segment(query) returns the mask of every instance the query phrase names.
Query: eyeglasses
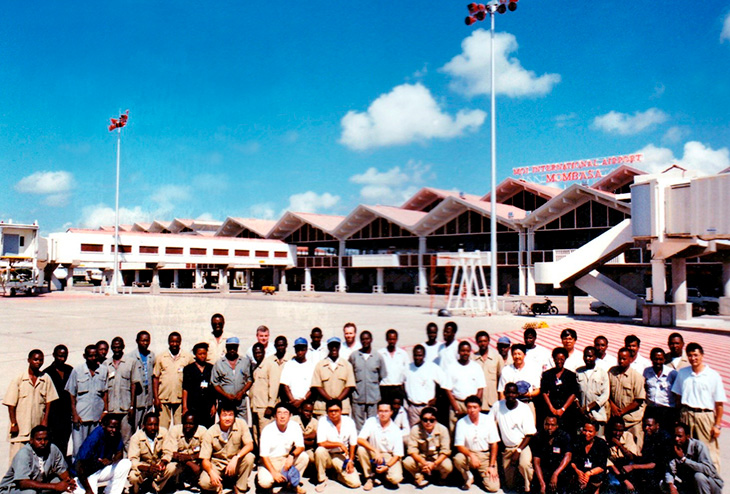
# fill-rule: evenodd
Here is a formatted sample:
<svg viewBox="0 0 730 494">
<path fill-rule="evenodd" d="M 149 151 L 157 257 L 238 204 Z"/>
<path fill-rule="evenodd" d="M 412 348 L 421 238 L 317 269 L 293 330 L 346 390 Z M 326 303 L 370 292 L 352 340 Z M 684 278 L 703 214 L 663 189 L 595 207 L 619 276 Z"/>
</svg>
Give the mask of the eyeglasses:
<svg viewBox="0 0 730 494">
<path fill-rule="evenodd" d="M 431 423 L 436 422 L 436 419 L 434 418 L 422 418 L 421 420 L 422 422 Z"/>
</svg>

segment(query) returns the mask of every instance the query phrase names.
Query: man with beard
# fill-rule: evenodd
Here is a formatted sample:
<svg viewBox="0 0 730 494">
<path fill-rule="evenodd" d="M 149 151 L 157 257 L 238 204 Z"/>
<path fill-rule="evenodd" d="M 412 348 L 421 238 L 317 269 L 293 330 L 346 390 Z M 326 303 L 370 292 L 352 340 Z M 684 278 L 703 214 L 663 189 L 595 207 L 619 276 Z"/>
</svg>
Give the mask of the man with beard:
<svg viewBox="0 0 730 494">
<path fill-rule="evenodd" d="M 355 324 L 351 322 L 349 322 L 344 325 L 343 330 L 344 344 L 341 345 L 340 352 L 340 356 L 347 361 L 352 353 L 356 351 L 360 348 L 360 344 L 357 340 L 357 328 Z"/>
</svg>

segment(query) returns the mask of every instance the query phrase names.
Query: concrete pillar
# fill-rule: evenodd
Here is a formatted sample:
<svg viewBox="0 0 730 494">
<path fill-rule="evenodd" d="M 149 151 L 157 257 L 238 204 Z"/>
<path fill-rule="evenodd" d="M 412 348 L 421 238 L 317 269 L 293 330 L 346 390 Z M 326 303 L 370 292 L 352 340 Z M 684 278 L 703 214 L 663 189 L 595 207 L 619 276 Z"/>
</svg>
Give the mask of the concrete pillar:
<svg viewBox="0 0 730 494">
<path fill-rule="evenodd" d="M 666 274 L 665 259 L 651 259 L 652 277 L 652 303 L 657 304 L 664 304 L 666 301 L 665 297 L 666 285 Z"/>
<path fill-rule="evenodd" d="M 720 299 L 720 303 L 719 312 L 722 315 L 730 315 L 730 261 L 724 261 L 722 265 L 722 275 L 723 291 L 723 295 Z"/>
<path fill-rule="evenodd" d="M 380 286 L 380 289 L 383 290 L 384 288 L 384 268 L 382 267 L 377 267 L 376 270 L 376 285 Z"/>
<path fill-rule="evenodd" d="M 279 291 L 282 292 L 286 292 L 288 291 L 288 287 L 286 277 L 286 270 L 283 268 L 281 268 L 281 273 L 279 287 Z"/>
<path fill-rule="evenodd" d="M 343 260 L 345 252 L 346 245 L 345 244 L 345 240 L 339 240 L 338 257 L 338 281 L 337 286 L 339 292 L 347 292 L 346 282 L 345 269 L 343 265 Z"/>
<path fill-rule="evenodd" d="M 135 283 L 139 283 L 140 279 L 140 274 L 139 270 L 135 270 L 134 273 L 134 281 Z"/>
<path fill-rule="evenodd" d="M 531 258 L 532 258 L 531 254 L 535 247 L 535 232 L 528 230 L 526 237 L 527 262 L 527 266 L 528 266 L 526 279 L 527 291 L 527 296 L 536 296 L 536 291 L 534 277 L 534 266 L 532 265 Z"/>
<path fill-rule="evenodd" d="M 428 289 L 428 285 L 426 267 L 424 264 L 424 256 L 426 252 L 427 245 L 426 244 L 426 237 L 419 237 L 418 262 L 418 278 L 417 293 L 427 293 Z"/>
<path fill-rule="evenodd" d="M 280 272 L 278 268 L 274 267 L 273 270 L 273 284 L 274 286 L 278 286 L 280 282 Z"/>
<path fill-rule="evenodd" d="M 152 280 L 150 288 L 150 294 L 159 294 L 160 290 L 159 277 L 159 270 L 156 266 L 152 271 Z"/>
<path fill-rule="evenodd" d="M 219 268 L 218 285 L 218 290 L 222 293 L 229 293 L 228 274 L 227 268 Z"/>
<path fill-rule="evenodd" d="M 573 285 L 567 286 L 567 296 L 568 308 L 567 306 L 568 315 L 575 315 L 575 289 Z"/>
<path fill-rule="evenodd" d="M 671 258 L 671 273 L 673 302 L 676 303 L 686 303 L 687 301 L 686 263 L 686 259 L 682 258 Z"/>
<path fill-rule="evenodd" d="M 250 290 L 251 288 L 251 271 L 250 269 L 246 269 L 244 275 L 244 285 L 246 290 Z"/>
<path fill-rule="evenodd" d="M 310 291 L 313 287 L 312 285 L 311 268 L 307 267 L 305 268 L 304 269 L 304 279 L 305 291 Z"/>
<path fill-rule="evenodd" d="M 201 288 L 202 286 L 202 273 L 200 268 L 196 264 L 195 273 L 195 288 Z"/>
<path fill-rule="evenodd" d="M 65 289 L 68 290 L 73 290 L 73 274 L 75 266 L 73 265 L 66 265 L 67 275 L 65 282 Z"/>
<path fill-rule="evenodd" d="M 524 253 L 526 252 L 526 232 L 519 232 L 518 237 L 518 295 L 523 296 L 527 295 L 526 280 L 526 267 L 523 262 Z"/>
<path fill-rule="evenodd" d="M 179 271 L 178 269 L 174 269 L 173 272 L 173 282 L 175 287 L 178 288 L 179 288 Z"/>
<path fill-rule="evenodd" d="M 536 296 L 536 288 L 534 278 L 534 266 L 528 266 L 526 270 L 526 274 L 527 296 Z"/>
</svg>

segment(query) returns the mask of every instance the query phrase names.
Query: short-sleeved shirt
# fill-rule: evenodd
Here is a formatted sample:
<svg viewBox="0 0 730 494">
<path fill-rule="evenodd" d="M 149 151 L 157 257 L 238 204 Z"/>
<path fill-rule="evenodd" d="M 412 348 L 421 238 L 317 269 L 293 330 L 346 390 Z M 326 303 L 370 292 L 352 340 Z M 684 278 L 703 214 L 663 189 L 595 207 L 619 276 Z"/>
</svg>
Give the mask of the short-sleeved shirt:
<svg viewBox="0 0 730 494">
<path fill-rule="evenodd" d="M 436 363 L 445 371 L 447 371 L 448 367 L 458 361 L 458 351 L 459 341 L 455 339 L 448 345 L 444 342 L 439 345 L 437 353 Z"/>
<path fill-rule="evenodd" d="M 396 347 L 392 355 L 387 348 L 380 348 L 377 353 L 381 356 L 385 366 L 385 370 L 384 375 L 379 384 L 383 386 L 392 385 L 400 385 L 404 383 L 405 373 L 409 363 L 409 357 L 407 352 L 403 348 Z"/>
<path fill-rule="evenodd" d="M 579 367 L 584 365 L 583 353 L 579 351 L 574 349 L 573 353 L 569 355 L 564 364 L 564 368 L 570 370 L 574 372 Z"/>
<path fill-rule="evenodd" d="M 218 339 L 211 333 L 206 341 L 208 345 L 207 362 L 212 365 L 216 363 L 219 359 L 224 358 L 226 351 L 226 340 L 232 336 L 231 334 L 224 331 Z"/>
<path fill-rule="evenodd" d="M 190 439 L 186 438 L 184 434 L 183 424 L 178 424 L 171 427 L 168 431 L 163 444 L 163 459 L 169 462 L 173 460 L 173 453 L 186 454 L 195 454 L 200 452 L 204 435 L 207 429 L 201 425 L 198 426 Z"/>
<path fill-rule="evenodd" d="M 258 366 L 253 367 L 251 372 L 253 383 L 249 391 L 251 406 L 252 410 L 257 412 L 265 410 L 268 407 L 272 407 L 276 404 L 276 400 L 278 396 L 278 378 L 275 383 L 272 380 L 272 366 L 279 367 L 268 359 L 264 359 Z"/>
<path fill-rule="evenodd" d="M 617 365 L 617 360 L 615 356 L 606 353 L 604 359 L 596 358 L 596 366 L 608 372 L 611 368 Z"/>
<path fill-rule="evenodd" d="M 679 370 L 675 381 L 672 388 L 673 393 L 681 395 L 681 404 L 694 408 L 714 410 L 716 402 L 726 402 L 726 396 L 721 377 L 716 371 L 705 364 L 704 369 L 698 373 L 693 372 L 692 367 L 685 367 Z"/>
<path fill-rule="evenodd" d="M 107 385 L 108 399 L 107 410 L 111 413 L 125 413 L 131 408 L 132 404 L 131 395 L 134 385 L 137 383 L 141 384 L 141 380 L 138 373 L 138 367 L 135 361 L 128 356 L 124 354 L 116 366 L 113 359 L 109 359 L 105 364 L 107 368 Z"/>
<path fill-rule="evenodd" d="M 644 400 L 646 396 L 644 385 L 644 378 L 632 368 L 628 368 L 624 373 L 617 365 L 609 370 L 610 398 L 614 404 L 620 408 L 624 408 L 630 403 L 635 400 Z M 645 406 L 644 402 L 635 410 L 623 416 L 625 422 L 628 428 L 641 422 L 643 417 Z"/>
<path fill-rule="evenodd" d="M 482 367 L 474 361 L 470 360 L 464 365 L 458 362 L 447 367 L 446 370 L 449 376 L 449 383 L 442 387 L 450 390 L 454 397 L 459 400 L 464 400 L 469 396 L 476 395 L 479 389 L 483 389 L 486 385 L 484 374 Z"/>
<path fill-rule="evenodd" d="M 183 390 L 187 392 L 187 407 L 192 410 L 210 411 L 216 400 L 216 393 L 212 383 L 212 373 L 213 367 L 210 363 L 206 362 L 202 371 L 198 367 L 194 361 L 183 369 Z"/>
<path fill-rule="evenodd" d="M 439 455 L 444 454 L 448 457 L 451 456 L 450 439 L 450 435 L 448 429 L 443 425 L 437 422 L 432 432 L 428 433 L 422 425 L 418 424 L 412 427 L 407 438 L 407 454 L 412 455 L 417 453 L 429 461 L 434 461 Z"/>
<path fill-rule="evenodd" d="M 132 436 L 129 443 L 128 457 L 132 464 L 132 468 L 136 469 L 143 464 L 149 465 L 159 462 L 163 457 L 163 444 L 168 431 L 164 428 L 160 427 L 158 432 L 154 439 L 149 439 L 144 429 L 137 430 Z"/>
<path fill-rule="evenodd" d="M 316 443 L 316 436 L 318 428 L 318 419 L 311 417 L 309 421 L 305 427 L 301 416 L 297 415 L 293 415 L 291 418 L 292 422 L 297 424 L 302 430 L 303 437 L 307 436 L 314 433 L 315 435 L 314 439 Z"/>
<path fill-rule="evenodd" d="M 159 379 L 158 396 L 162 403 L 167 403 L 178 404 L 182 402 L 182 393 L 183 369 L 195 360 L 190 353 L 180 350 L 177 355 L 172 355 L 170 351 L 166 351 L 159 355 L 155 363 L 153 372 L 154 376 Z"/>
<path fill-rule="evenodd" d="M 536 434 L 535 419 L 532 410 L 529 405 L 517 400 L 517 406 L 513 409 L 508 408 L 505 400 L 499 400 L 491 410 L 489 414 L 493 419 L 497 423 L 501 439 L 505 446 L 509 448 L 519 446 L 525 436 Z"/>
<path fill-rule="evenodd" d="M 49 375 L 43 374 L 37 377 L 35 384 L 31 381 L 28 369 L 27 368 L 12 381 L 3 400 L 3 405 L 16 407 L 16 416 L 19 432 L 16 436 L 10 438 L 10 443 L 30 441 L 30 431 L 42 421 L 47 404 L 58 399 L 58 395 L 52 379 Z"/>
<path fill-rule="evenodd" d="M 606 422 L 608 418 L 607 411 L 607 405 L 610 394 L 610 386 L 607 371 L 595 365 L 593 369 L 589 369 L 585 366 L 579 367 L 576 372 L 576 375 L 580 392 L 578 396 L 579 403 L 583 407 L 595 401 L 598 407 L 590 411 L 592 418 L 599 422 Z"/>
<path fill-rule="evenodd" d="M 361 349 L 350 355 L 348 361 L 352 365 L 356 384 L 352 394 L 352 400 L 356 403 L 367 403 L 374 404 L 379 402 L 381 397 L 380 390 L 380 385 L 385 378 L 387 371 L 383 356 L 379 352 L 375 353 L 363 353 Z"/>
<path fill-rule="evenodd" d="M 498 443 L 500 438 L 496 423 L 493 416 L 480 413 L 478 423 L 474 424 L 468 415 L 458 420 L 455 430 L 454 446 L 462 446 L 473 452 L 487 452 L 490 448 L 490 444 Z"/>
<path fill-rule="evenodd" d="M 636 359 L 631 363 L 630 367 L 635 370 L 642 376 L 644 371 L 647 367 L 653 366 L 650 360 L 640 355 L 637 355 Z"/>
<path fill-rule="evenodd" d="M 141 384 L 141 393 L 137 395 L 136 408 L 147 408 L 153 406 L 153 391 L 152 387 L 153 375 L 153 371 L 155 363 L 155 354 L 151 350 L 147 353 L 146 357 L 140 353 L 139 348 L 131 352 L 130 356 L 136 363 L 138 373 Z"/>
<path fill-rule="evenodd" d="M 674 407 L 675 403 L 674 395 L 671 391 L 677 376 L 677 371 L 665 365 L 662 370 L 661 376 L 657 376 L 652 366 L 646 368 L 643 373 L 645 381 L 645 386 L 647 403 L 651 406 Z"/>
<path fill-rule="evenodd" d="M 79 462 L 85 462 L 92 467 L 86 471 L 95 471 L 103 467 L 99 459 L 103 459 L 112 460 L 116 454 L 124 449 L 124 445 L 121 435 L 114 437 L 107 437 L 102 426 L 97 426 L 83 442 L 75 459 L 77 466 Z"/>
<path fill-rule="evenodd" d="M 280 430 L 276 422 L 269 423 L 262 431 L 259 442 L 259 455 L 262 457 L 274 458 L 287 456 L 293 449 L 300 447 L 304 447 L 303 433 L 300 426 L 290 420 L 287 425 L 284 431 Z"/>
<path fill-rule="evenodd" d="M 50 483 L 54 478 L 67 471 L 67 466 L 62 453 L 56 445 L 50 443 L 48 455 L 44 457 L 37 455 L 30 445 L 26 443 L 17 453 L 13 459 L 9 469 L 6 474 L 0 482 L 0 493 L 7 493 L 15 490 L 19 490 L 18 482 L 22 480 L 30 480 L 45 483 Z"/>
<path fill-rule="evenodd" d="M 306 355 L 306 360 L 315 363 L 321 360 L 327 356 L 327 348 L 320 344 L 320 346 L 316 349 L 309 344 Z"/>
<path fill-rule="evenodd" d="M 441 346 L 442 342 L 437 340 L 433 345 L 430 345 L 425 342 L 422 344 L 425 350 L 425 361 L 430 362 L 436 362 L 438 357 L 438 353 Z"/>
<path fill-rule="evenodd" d="M 551 436 L 543 431 L 536 435 L 534 439 L 530 441 L 530 447 L 533 457 L 540 458 L 540 466 L 544 473 L 553 472 L 558 468 L 566 453 L 572 452 L 571 438 L 569 434 L 559 429 Z"/>
<path fill-rule="evenodd" d="M 677 371 L 682 368 L 690 366 L 690 364 L 685 353 L 681 353 L 683 354 L 679 357 L 675 357 L 669 360 L 670 356 L 668 353 L 666 356 L 668 361 L 666 365 Z"/>
<path fill-rule="evenodd" d="M 220 386 L 222 390 L 229 394 L 235 395 L 241 391 L 247 383 L 252 381 L 250 360 L 244 356 L 238 358 L 235 364 L 235 368 L 230 365 L 229 360 L 225 357 L 218 360 L 213 368 L 211 381 L 214 386 Z M 244 413 L 245 407 L 245 399 L 238 404 L 238 414 Z"/>
<path fill-rule="evenodd" d="M 328 357 L 317 363 L 315 367 L 312 379 L 312 387 L 320 387 L 330 396 L 334 398 L 338 396 L 348 387 L 355 387 L 355 383 L 354 372 L 351 364 L 340 357 L 335 363 Z M 344 399 L 342 405 L 342 414 L 350 414 L 350 403 L 349 399 Z M 319 399 L 315 404 L 315 410 L 321 412 L 325 410 L 325 402 Z"/>
<path fill-rule="evenodd" d="M 361 343 L 356 340 L 351 347 L 349 346 L 343 341 L 340 347 L 339 357 L 347 361 L 352 353 L 359 350 L 361 347 Z M 322 360 L 324 360 L 328 355 L 328 350 L 326 347 L 323 351 Z"/>
<path fill-rule="evenodd" d="M 370 417 L 365 421 L 357 439 L 365 439 L 374 448 L 382 453 L 388 453 L 394 456 L 404 457 L 403 435 L 401 431 L 393 421 L 389 420 L 385 427 L 382 426 L 378 417 Z"/>
<path fill-rule="evenodd" d="M 516 383 L 523 380 L 531 385 L 530 392 L 540 387 L 540 371 L 535 367 L 525 363 L 521 369 L 518 369 L 512 364 L 503 367 L 497 388 L 498 392 L 503 392 L 505 385 L 511 382 Z"/>
<path fill-rule="evenodd" d="M 482 410 L 488 411 L 491 407 L 498 399 L 497 387 L 504 363 L 500 356 L 494 351 L 482 355 L 477 352 L 472 355 L 472 359 L 480 365 L 483 371 L 485 380 L 485 385 L 482 397 Z"/>
<path fill-rule="evenodd" d="M 555 366 L 553 363 L 550 350 L 539 345 L 535 345 L 532 349 L 527 349 L 524 359 L 526 364 L 539 368 L 541 373 Z"/>
<path fill-rule="evenodd" d="M 229 431 L 227 440 L 218 423 L 208 429 L 204 435 L 199 457 L 200 459 L 229 461 L 234 456 L 238 454 L 246 444 L 252 443 L 252 437 L 248 425 L 243 419 L 236 418 Z"/>
<path fill-rule="evenodd" d="M 595 437 L 591 449 L 586 453 L 585 449 L 586 445 L 584 438 L 579 438 L 574 444 L 572 450 L 572 458 L 571 463 L 583 472 L 598 467 L 606 469 L 609 451 L 606 441 L 599 437 Z"/>
<path fill-rule="evenodd" d="M 103 396 L 107 389 L 107 367 L 103 365 L 99 365 L 93 375 L 90 372 L 86 363 L 84 363 L 74 368 L 66 385 L 66 389 L 71 395 L 76 397 L 76 410 L 78 414 L 83 422 L 95 422 L 99 421 L 104 409 L 104 403 Z"/>
<path fill-rule="evenodd" d="M 550 401 L 554 408 L 559 408 L 563 406 L 571 395 L 578 396 L 579 390 L 576 375 L 574 372 L 567 369 L 564 369 L 560 377 L 557 376 L 557 368 L 553 368 L 546 371 L 542 374 L 540 385 L 541 393 L 549 395 Z"/>
<path fill-rule="evenodd" d="M 625 456 L 621 448 L 611 442 L 612 443 L 608 443 L 609 447 L 609 455 L 608 464 L 610 465 L 614 464 L 621 465 L 626 464 Z M 636 456 L 640 455 L 640 450 L 636 442 L 632 433 L 626 430 L 622 435 L 619 441 L 629 452 Z"/>
<path fill-rule="evenodd" d="M 435 398 L 437 384 L 443 387 L 448 383 L 441 368 L 432 362 L 424 361 L 421 366 L 417 366 L 413 363 L 409 364 L 405 377 L 405 391 L 408 401 L 417 405 L 425 405 Z"/>
<path fill-rule="evenodd" d="M 316 363 L 307 359 L 301 363 L 294 358 L 285 364 L 280 377 L 280 384 L 287 385 L 294 399 L 303 399 L 309 391 L 312 385 L 312 378 Z"/>
<path fill-rule="evenodd" d="M 340 431 L 327 416 L 319 419 L 317 427 L 317 443 L 321 445 L 324 442 L 329 442 L 342 443 L 348 449 L 357 443 L 358 435 L 356 426 L 353 420 L 349 416 L 341 416 Z M 334 449 L 330 449 L 331 452 L 339 452 Z"/>
</svg>

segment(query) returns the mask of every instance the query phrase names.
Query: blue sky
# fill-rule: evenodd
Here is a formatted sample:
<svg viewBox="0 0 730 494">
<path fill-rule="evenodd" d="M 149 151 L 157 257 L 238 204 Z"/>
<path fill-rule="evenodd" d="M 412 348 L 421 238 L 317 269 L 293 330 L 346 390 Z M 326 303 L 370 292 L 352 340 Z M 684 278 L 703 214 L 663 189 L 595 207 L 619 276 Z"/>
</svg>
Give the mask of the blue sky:
<svg viewBox="0 0 730 494">
<path fill-rule="evenodd" d="M 129 108 L 130 120 L 122 135 L 122 222 L 199 217 L 222 220 L 229 216 L 277 218 L 285 209 L 346 215 L 358 203 L 399 204 L 416 189 L 426 185 L 481 194 L 489 185 L 488 22 L 465 26 L 466 2 L 361 2 L 357 4 L 233 2 L 62 2 L 42 0 L 30 3 L 9 2 L 0 21 L 0 218 L 24 222 L 39 220 L 43 231 L 113 223 L 115 135 L 107 130 L 108 119 Z M 637 1 L 620 5 L 606 2 L 562 3 L 521 0 L 517 11 L 497 16 L 497 51 L 498 181 L 510 176 L 513 167 L 642 152 L 646 170 L 674 163 L 711 173 L 730 166 L 730 6 L 720 1 L 684 4 Z"/>
</svg>

